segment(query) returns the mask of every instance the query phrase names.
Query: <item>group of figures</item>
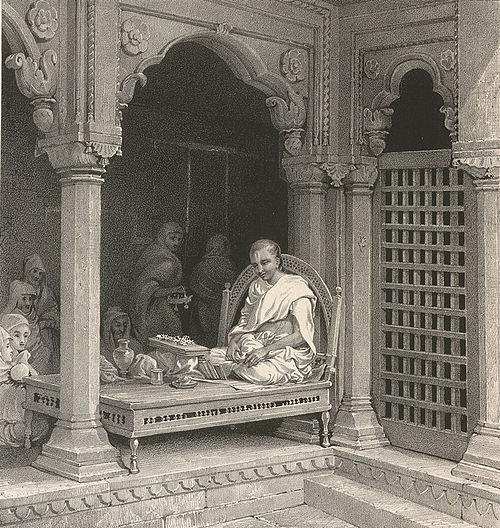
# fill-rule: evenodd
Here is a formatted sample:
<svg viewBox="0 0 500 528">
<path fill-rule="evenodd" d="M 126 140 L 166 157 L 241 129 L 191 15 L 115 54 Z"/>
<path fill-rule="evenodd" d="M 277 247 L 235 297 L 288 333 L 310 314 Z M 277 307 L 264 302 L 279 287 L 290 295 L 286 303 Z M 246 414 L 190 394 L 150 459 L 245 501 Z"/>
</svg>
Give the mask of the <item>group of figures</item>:
<svg viewBox="0 0 500 528">
<path fill-rule="evenodd" d="M 59 369 L 59 309 L 53 293 L 47 284 L 45 267 L 39 255 L 34 254 L 24 259 L 22 278 L 10 282 L 8 302 L 0 314 L 0 445 L 15 446 L 24 445 L 24 393 L 23 378 L 30 375 L 56 373 Z M 40 418 L 35 421 L 33 438 L 42 437 L 48 430 L 47 422 Z"/>
<path fill-rule="evenodd" d="M 234 282 L 236 275 L 235 266 L 230 257 L 230 244 L 226 236 L 219 234 L 214 235 L 207 241 L 205 253 L 200 262 L 193 268 L 188 284 L 185 280 L 181 262 L 177 255 L 183 241 L 183 230 L 178 223 L 168 222 L 161 227 L 154 242 L 145 249 L 135 266 L 133 291 L 131 296 L 132 320 L 139 341 L 146 347 L 148 338 L 159 334 L 181 335 L 183 331 L 180 313 L 178 308 L 179 304 L 191 303 L 189 321 L 189 332 L 199 343 L 210 347 L 216 345 L 219 316 L 224 284 Z M 190 289 L 193 295 L 186 297 L 186 289 Z"/>
<path fill-rule="evenodd" d="M 231 259 L 228 239 L 222 235 L 215 235 L 208 240 L 205 255 L 192 271 L 189 284 L 194 297 L 190 313 L 190 322 L 198 339 L 211 348 L 211 361 L 216 362 L 230 362 L 233 376 L 252 383 L 266 385 L 306 381 L 314 376 L 313 365 L 316 352 L 313 340 L 316 297 L 303 278 L 284 272 L 279 244 L 270 240 L 259 240 L 252 245 L 249 256 L 257 278 L 251 283 L 238 323 L 229 331 L 227 348 L 215 348 L 224 283 L 234 283 L 236 272 Z M 176 254 L 182 243 L 183 233 L 179 224 L 167 223 L 160 230 L 155 242 L 146 248 L 136 264 L 131 315 L 119 307 L 111 307 L 101 317 L 100 364 L 100 382 L 111 383 L 121 380 L 114 353 L 122 340 L 127 340 L 134 353 L 133 362 L 128 371 L 129 377 L 149 379 L 152 368 L 163 366 L 169 362 L 148 349 L 148 338 L 160 334 L 182 335 L 182 323 L 175 305 L 192 299 L 185 296 L 182 265 Z M 23 446 L 25 425 L 23 403 L 25 395 L 23 378 L 30 375 L 54 373 L 59 371 L 59 312 L 56 300 L 46 281 L 46 271 L 40 256 L 32 255 L 24 260 L 22 279 L 12 281 L 9 290 L 9 300 L 0 317 L 0 446 Z M 40 416 L 33 423 L 32 439 L 42 438 L 48 431 L 48 425 Z"/>
</svg>

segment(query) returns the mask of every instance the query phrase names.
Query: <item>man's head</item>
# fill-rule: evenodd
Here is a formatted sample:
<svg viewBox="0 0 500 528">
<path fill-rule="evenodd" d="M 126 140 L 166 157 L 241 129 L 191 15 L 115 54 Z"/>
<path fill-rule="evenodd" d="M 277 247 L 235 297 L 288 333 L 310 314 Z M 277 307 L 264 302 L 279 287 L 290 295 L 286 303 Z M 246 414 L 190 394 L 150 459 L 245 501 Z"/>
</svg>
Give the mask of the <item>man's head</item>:
<svg viewBox="0 0 500 528">
<path fill-rule="evenodd" d="M 253 266 L 255 272 L 259 277 L 268 282 L 273 283 L 277 272 L 282 272 L 283 270 L 281 251 L 280 246 L 274 241 L 266 239 L 262 239 L 253 243 L 249 253 L 251 265 Z"/>
<path fill-rule="evenodd" d="M 25 258 L 23 267 L 24 271 L 24 280 L 30 284 L 37 290 L 42 284 L 46 271 L 40 256 L 36 254 L 30 256 Z"/>
<path fill-rule="evenodd" d="M 37 296 L 29 293 L 22 293 L 18 298 L 17 306 L 21 311 L 24 314 L 28 315 L 32 311 L 36 297 Z"/>
<path fill-rule="evenodd" d="M 177 252 L 180 248 L 183 238 L 183 231 L 180 225 L 174 222 L 168 222 L 161 227 L 158 233 L 157 237 L 157 241 L 168 249 L 173 252 Z"/>
<path fill-rule="evenodd" d="M 110 327 L 114 342 L 117 344 L 119 339 L 128 338 L 129 334 L 129 324 L 130 324 L 128 315 L 120 315 L 115 318 L 111 323 Z"/>
</svg>

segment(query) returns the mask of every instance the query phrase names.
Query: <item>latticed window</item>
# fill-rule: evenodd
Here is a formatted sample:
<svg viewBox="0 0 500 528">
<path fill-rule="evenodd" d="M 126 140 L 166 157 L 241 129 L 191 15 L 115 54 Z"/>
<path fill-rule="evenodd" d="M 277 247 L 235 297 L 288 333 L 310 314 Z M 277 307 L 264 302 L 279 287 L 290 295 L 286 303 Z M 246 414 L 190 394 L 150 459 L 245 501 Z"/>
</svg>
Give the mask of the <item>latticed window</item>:
<svg viewBox="0 0 500 528">
<path fill-rule="evenodd" d="M 396 424 L 392 435 L 405 434 L 409 437 L 401 444 L 410 448 L 412 435 L 417 450 L 435 451 L 417 446 L 420 438 L 424 443 L 439 444 L 460 437 L 466 438 L 470 428 L 467 404 L 468 349 L 467 330 L 466 257 L 467 245 L 465 225 L 465 184 L 462 171 L 444 167 L 434 168 L 401 168 L 381 170 L 379 204 L 380 223 L 379 266 L 380 287 L 379 291 L 378 392 L 377 400 L 379 416 L 386 424 Z M 435 454 L 445 455 L 439 447 Z M 433 437 L 432 432 L 440 433 Z"/>
</svg>

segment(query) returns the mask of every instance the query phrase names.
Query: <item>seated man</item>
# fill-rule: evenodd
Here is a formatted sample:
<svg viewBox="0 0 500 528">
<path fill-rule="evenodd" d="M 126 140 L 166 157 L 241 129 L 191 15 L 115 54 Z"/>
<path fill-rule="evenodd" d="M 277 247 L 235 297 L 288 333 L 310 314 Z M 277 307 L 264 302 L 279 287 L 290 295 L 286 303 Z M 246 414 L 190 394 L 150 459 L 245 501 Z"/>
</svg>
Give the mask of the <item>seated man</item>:
<svg viewBox="0 0 500 528">
<path fill-rule="evenodd" d="M 250 249 L 250 261 L 258 277 L 250 285 L 247 298 L 238 323 L 229 333 L 225 359 L 234 362 L 233 374 L 240 378 L 253 383 L 266 385 L 290 382 L 302 382 L 311 375 L 313 361 L 316 353 L 313 341 L 314 329 L 313 317 L 316 301 L 316 297 L 302 277 L 284 272 L 281 259 L 281 251 L 278 244 L 270 240 L 257 240 Z M 220 349 L 213 349 L 213 360 L 222 359 Z"/>
<path fill-rule="evenodd" d="M 135 353 L 134 360 L 129 369 L 129 376 L 136 378 L 146 378 L 150 376 L 151 369 L 157 366 L 156 361 L 152 358 L 142 353 L 142 345 L 130 335 L 131 327 L 130 319 L 128 314 L 118 307 L 111 307 L 106 311 L 101 320 L 100 365 L 100 377 L 101 381 L 107 383 L 119 380 L 118 371 L 113 356 L 113 352 L 118 346 L 118 339 L 129 339 L 129 346 Z"/>
</svg>

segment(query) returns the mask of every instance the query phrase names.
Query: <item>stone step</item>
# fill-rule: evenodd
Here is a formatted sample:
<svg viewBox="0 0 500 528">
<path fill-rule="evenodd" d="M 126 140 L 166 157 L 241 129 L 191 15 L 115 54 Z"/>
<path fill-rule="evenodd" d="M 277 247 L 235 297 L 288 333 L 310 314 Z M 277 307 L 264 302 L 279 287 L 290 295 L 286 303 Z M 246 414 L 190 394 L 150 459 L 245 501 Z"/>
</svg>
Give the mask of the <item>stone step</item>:
<svg viewBox="0 0 500 528">
<path fill-rule="evenodd" d="M 345 521 L 343 521 L 315 508 L 306 505 L 302 505 L 292 508 L 288 508 L 281 510 L 255 516 L 240 519 L 217 525 L 217 528 L 356 528 L 355 526 Z"/>
<path fill-rule="evenodd" d="M 306 504 L 352 524 L 360 528 L 416 528 L 429 527 L 452 528 L 469 528 L 476 526 L 446 514 L 412 502 L 382 490 L 372 488 L 368 486 L 339 475 L 333 474 L 316 478 L 312 478 L 304 480 L 304 491 Z"/>
</svg>

